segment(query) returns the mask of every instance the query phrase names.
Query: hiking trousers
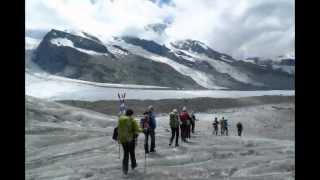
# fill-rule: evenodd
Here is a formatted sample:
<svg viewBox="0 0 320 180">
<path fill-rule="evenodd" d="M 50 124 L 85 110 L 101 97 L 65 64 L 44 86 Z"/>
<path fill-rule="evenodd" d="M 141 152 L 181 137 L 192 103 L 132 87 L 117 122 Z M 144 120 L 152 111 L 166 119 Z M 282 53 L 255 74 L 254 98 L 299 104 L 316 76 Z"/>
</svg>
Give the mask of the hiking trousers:
<svg viewBox="0 0 320 180">
<path fill-rule="evenodd" d="M 149 129 L 148 129 L 144 131 L 145 139 L 144 144 L 145 152 L 148 153 L 149 153 L 149 146 L 148 141 L 150 134 L 150 133 Z"/>
<path fill-rule="evenodd" d="M 194 121 L 192 122 L 191 123 L 191 127 L 192 133 L 194 133 L 195 125 L 195 121 Z"/>
<path fill-rule="evenodd" d="M 218 127 L 216 126 L 214 126 L 214 130 L 213 134 L 218 135 Z"/>
<path fill-rule="evenodd" d="M 242 130 L 240 129 L 238 129 L 238 136 L 241 136 L 242 132 Z"/>
<path fill-rule="evenodd" d="M 187 135 L 186 133 L 187 137 L 187 138 L 191 138 L 191 124 L 187 125 Z"/>
<path fill-rule="evenodd" d="M 149 129 L 149 132 L 151 140 L 151 144 L 150 151 L 154 151 L 155 149 L 155 129 Z"/>
<path fill-rule="evenodd" d="M 186 124 L 182 124 L 180 125 L 181 133 L 181 137 L 182 141 L 185 141 L 187 136 L 187 125 Z"/>
<path fill-rule="evenodd" d="M 130 142 L 123 143 L 122 145 L 124 154 L 122 164 L 122 168 L 124 173 L 126 174 L 128 172 L 129 156 L 131 160 L 131 167 L 134 168 L 137 164 L 136 165 L 135 150 L 135 143 L 134 141 L 130 141 Z"/>
<path fill-rule="evenodd" d="M 175 146 L 178 146 L 179 132 L 179 127 L 173 128 L 171 126 L 171 130 L 172 134 L 170 140 L 170 145 L 171 145 L 175 137 Z"/>
<path fill-rule="evenodd" d="M 222 127 L 220 128 L 221 136 L 224 135 L 224 127 Z"/>
</svg>

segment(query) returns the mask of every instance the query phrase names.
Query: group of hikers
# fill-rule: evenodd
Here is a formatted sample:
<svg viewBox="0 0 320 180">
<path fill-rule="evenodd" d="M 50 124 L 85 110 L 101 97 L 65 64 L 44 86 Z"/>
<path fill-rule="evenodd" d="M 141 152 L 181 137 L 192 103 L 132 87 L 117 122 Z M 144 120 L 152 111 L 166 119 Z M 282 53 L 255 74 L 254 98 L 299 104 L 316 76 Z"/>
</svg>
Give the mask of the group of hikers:
<svg viewBox="0 0 320 180">
<path fill-rule="evenodd" d="M 144 133 L 145 138 L 144 143 L 144 147 L 146 155 L 150 152 L 156 152 L 155 145 L 155 138 L 156 120 L 153 106 L 149 106 L 147 111 L 143 112 L 143 116 L 140 121 L 140 125 L 134 120 L 133 115 L 133 110 L 129 109 L 122 111 L 119 118 L 118 125 L 115 129 L 113 139 L 118 141 L 122 145 L 123 149 L 124 155 L 122 163 L 122 169 L 124 174 L 128 173 L 129 156 L 131 160 L 131 168 L 134 169 L 137 167 L 135 156 L 135 147 L 137 143 L 137 138 L 139 133 Z M 171 130 L 171 136 L 169 142 L 170 147 L 175 137 L 175 147 L 179 146 L 179 132 L 181 132 L 181 140 L 184 142 L 188 142 L 191 137 L 191 133 L 194 133 L 196 119 L 194 113 L 188 114 L 186 107 L 183 107 L 181 112 L 179 114 L 177 109 L 173 109 L 173 110 L 169 115 L 169 123 Z M 149 147 L 149 138 L 151 139 L 150 149 Z"/>
<path fill-rule="evenodd" d="M 218 126 L 220 125 L 220 135 L 223 136 L 225 135 L 228 136 L 228 120 L 223 117 L 222 116 L 222 120 L 221 118 L 219 122 L 217 117 L 215 117 L 213 124 L 212 122 L 213 128 L 213 134 L 218 135 L 218 128 L 219 130 Z M 236 125 L 237 130 L 238 134 L 238 136 L 241 136 L 242 135 L 243 127 L 242 123 L 240 122 L 239 121 Z"/>
<path fill-rule="evenodd" d="M 155 130 L 157 126 L 156 119 L 153 106 L 149 106 L 147 110 L 143 114 L 143 116 L 140 121 L 140 125 L 133 117 L 134 113 L 132 109 L 123 109 L 119 115 L 118 126 L 114 129 L 113 139 L 118 141 L 122 145 L 123 151 L 124 157 L 123 155 L 122 167 L 123 173 L 126 175 L 128 172 L 129 160 L 129 156 L 131 160 L 131 168 L 135 169 L 137 166 L 135 155 L 135 148 L 137 144 L 137 138 L 140 133 L 144 133 L 145 138 L 144 143 L 145 154 L 152 152 L 156 152 L 155 141 Z M 171 136 L 169 140 L 169 146 L 171 146 L 175 138 L 175 147 L 179 146 L 179 133 L 181 136 L 181 142 L 188 142 L 191 137 L 191 133 L 194 133 L 196 117 L 195 117 L 194 113 L 189 114 L 186 107 L 183 107 L 181 112 L 179 113 L 177 109 L 173 109 L 169 114 L 169 125 L 171 129 Z M 228 135 L 228 125 L 227 121 L 223 116 L 219 123 L 216 117 L 213 123 L 214 129 L 214 133 L 218 136 L 218 125 L 220 124 L 220 129 L 221 135 Z M 237 125 L 238 135 L 241 136 L 242 129 L 242 124 L 239 122 Z M 149 147 L 149 137 L 151 141 L 150 148 Z M 120 109 L 122 108 L 120 105 Z"/>
<path fill-rule="evenodd" d="M 169 146 L 171 146 L 173 142 L 173 141 L 175 137 L 175 147 L 179 146 L 179 142 L 178 144 L 179 138 L 179 128 L 181 132 L 181 140 L 184 142 L 188 142 L 188 140 L 186 140 L 191 138 L 191 133 L 194 133 L 196 119 L 194 113 L 189 114 L 186 107 L 183 107 L 181 112 L 179 114 L 177 109 L 173 109 L 171 113 L 170 111 L 169 118 L 169 125 L 171 129 L 171 137 L 169 142 Z"/>
</svg>

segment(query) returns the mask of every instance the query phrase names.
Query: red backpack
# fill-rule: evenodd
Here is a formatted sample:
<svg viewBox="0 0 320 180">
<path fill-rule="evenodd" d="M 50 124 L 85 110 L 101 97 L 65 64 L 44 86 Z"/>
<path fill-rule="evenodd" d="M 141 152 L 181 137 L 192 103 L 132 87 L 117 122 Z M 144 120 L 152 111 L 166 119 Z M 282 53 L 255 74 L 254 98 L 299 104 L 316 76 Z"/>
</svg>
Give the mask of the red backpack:
<svg viewBox="0 0 320 180">
<path fill-rule="evenodd" d="M 185 112 L 181 112 L 180 116 L 180 120 L 183 122 L 186 122 L 189 118 L 190 120 L 190 117 L 188 113 L 184 111 Z"/>
</svg>

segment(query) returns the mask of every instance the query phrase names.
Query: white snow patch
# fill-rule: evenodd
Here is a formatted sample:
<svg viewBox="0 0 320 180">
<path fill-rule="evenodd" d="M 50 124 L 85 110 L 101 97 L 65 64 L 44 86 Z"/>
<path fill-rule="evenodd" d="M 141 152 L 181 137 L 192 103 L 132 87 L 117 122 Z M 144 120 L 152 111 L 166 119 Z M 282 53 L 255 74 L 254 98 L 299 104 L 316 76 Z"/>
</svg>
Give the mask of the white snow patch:
<svg viewBox="0 0 320 180">
<path fill-rule="evenodd" d="M 127 52 L 113 46 L 108 44 L 105 44 L 110 52 L 115 55 L 128 55 L 128 53 Z"/>
<path fill-rule="evenodd" d="M 153 100 L 166 99 L 193 98 L 201 97 L 224 98 L 232 98 L 256 96 L 273 95 L 282 95 L 293 96 L 296 92 L 291 90 L 255 91 L 236 91 L 214 90 L 162 90 L 158 86 L 157 89 L 147 89 L 149 88 L 155 88 L 151 86 L 125 85 L 87 82 L 79 80 L 74 80 L 57 76 L 38 74 L 33 74 L 26 72 L 26 95 L 28 95 L 40 98 L 54 100 L 62 100 L 67 99 L 92 101 L 103 100 L 118 100 L 117 94 L 119 91 L 127 93 L 127 99 Z M 141 89 L 128 89 L 133 87 Z"/>
<path fill-rule="evenodd" d="M 198 42 L 198 46 L 199 45 L 206 50 L 210 49 L 203 43 L 201 42 Z"/>
<path fill-rule="evenodd" d="M 280 70 L 289 74 L 294 74 L 295 72 L 295 66 L 283 65 L 272 65 L 272 68 L 275 69 L 280 69 Z"/>
<path fill-rule="evenodd" d="M 84 34 L 83 31 L 79 30 L 71 29 L 66 29 L 68 30 L 64 30 L 64 32 L 77 36 L 87 39 L 89 39 L 93 41 L 98 41 Z"/>
<path fill-rule="evenodd" d="M 173 51 L 173 52 L 175 55 L 180 57 L 186 60 L 193 62 L 195 62 L 195 59 L 194 58 L 189 56 L 177 54 L 179 53 L 177 51 Z"/>
<path fill-rule="evenodd" d="M 210 63 L 213 67 L 215 67 L 218 72 L 222 73 L 226 73 L 230 75 L 230 76 L 238 81 L 249 84 L 253 84 L 258 86 L 262 86 L 264 84 L 256 82 L 251 79 L 248 75 L 240 71 L 236 68 L 232 66 L 227 63 L 223 62 L 224 61 L 214 60 L 213 59 L 206 62 Z"/>
<path fill-rule="evenodd" d="M 56 38 L 49 41 L 51 42 L 51 43 L 56 45 L 59 46 L 65 46 L 74 47 L 74 45 L 72 41 L 68 39 L 64 38 Z"/>
<path fill-rule="evenodd" d="M 208 75 L 207 74 L 193 69 L 176 62 L 168 58 L 162 57 L 147 51 L 140 47 L 126 43 L 123 41 L 115 41 L 114 43 L 118 45 L 127 49 L 133 53 L 134 53 L 152 60 L 170 65 L 173 68 L 180 73 L 184 75 L 188 76 L 201 86 L 212 89 L 227 89 L 227 88 L 219 86 L 215 84 L 210 80 Z"/>
<path fill-rule="evenodd" d="M 108 54 L 106 53 L 100 53 L 95 51 L 83 49 L 81 48 L 75 47 L 72 41 L 68 39 L 64 38 L 54 38 L 56 39 L 51 39 L 50 42 L 55 45 L 60 46 L 67 46 L 75 49 L 81 52 L 83 52 L 87 54 L 94 55 L 101 55 L 108 56 Z"/>
<path fill-rule="evenodd" d="M 229 74 L 231 77 L 241 82 L 247 83 L 249 84 L 253 84 L 258 86 L 262 86 L 263 84 L 264 83 L 259 83 L 252 80 L 247 74 L 242 72 L 225 62 L 218 60 L 210 58 L 204 54 L 199 54 L 199 53 L 182 50 L 180 50 L 190 56 L 194 57 L 193 61 L 195 61 L 195 59 L 202 61 L 204 60 L 209 63 L 214 67 L 215 67 L 218 72 L 223 73 Z M 224 56 L 223 55 L 222 59 L 229 62 L 233 62 Z M 173 46 L 170 46 L 171 49 L 173 49 L 173 51 L 177 51 L 176 50 Z"/>
<path fill-rule="evenodd" d="M 40 43 L 40 40 L 29 37 L 25 37 L 25 49 L 28 50 L 36 49 Z"/>
<path fill-rule="evenodd" d="M 224 56 L 222 56 L 221 59 L 228 62 L 234 62 L 232 60 L 228 59 Z"/>
<path fill-rule="evenodd" d="M 175 70 L 184 75 L 188 76 L 194 80 L 197 83 L 203 87 L 207 88 L 216 89 L 228 89 L 223 87 L 215 85 L 208 77 L 208 75 L 202 72 L 195 70 L 176 62 L 164 57 L 155 55 L 150 55 L 152 56 L 148 56 L 148 58 L 152 59 L 152 60 L 167 64 L 174 68 Z"/>
</svg>

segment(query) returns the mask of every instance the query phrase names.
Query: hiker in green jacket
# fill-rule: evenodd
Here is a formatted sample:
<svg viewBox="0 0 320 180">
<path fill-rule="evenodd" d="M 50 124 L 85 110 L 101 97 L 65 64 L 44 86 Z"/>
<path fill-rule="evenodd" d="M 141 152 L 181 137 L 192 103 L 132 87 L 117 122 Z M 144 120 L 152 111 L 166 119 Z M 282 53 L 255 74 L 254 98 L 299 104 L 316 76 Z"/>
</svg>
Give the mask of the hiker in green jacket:
<svg viewBox="0 0 320 180">
<path fill-rule="evenodd" d="M 173 109 L 173 110 L 169 115 L 170 120 L 169 123 L 171 130 L 172 134 L 170 140 L 169 145 L 170 147 L 173 141 L 175 137 L 176 138 L 175 141 L 175 147 L 179 146 L 178 142 L 179 136 L 179 124 L 180 126 L 179 115 L 177 109 Z"/>
<path fill-rule="evenodd" d="M 129 157 L 130 155 L 131 163 L 131 168 L 133 169 L 137 167 L 137 165 L 135 157 L 135 139 L 142 130 L 132 116 L 133 114 L 133 110 L 129 109 L 127 109 L 125 113 L 126 114 L 119 117 L 118 126 L 118 130 L 119 140 L 122 145 L 124 154 L 122 165 L 123 173 L 126 174 L 128 173 L 128 169 Z"/>
</svg>

